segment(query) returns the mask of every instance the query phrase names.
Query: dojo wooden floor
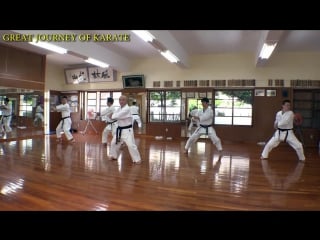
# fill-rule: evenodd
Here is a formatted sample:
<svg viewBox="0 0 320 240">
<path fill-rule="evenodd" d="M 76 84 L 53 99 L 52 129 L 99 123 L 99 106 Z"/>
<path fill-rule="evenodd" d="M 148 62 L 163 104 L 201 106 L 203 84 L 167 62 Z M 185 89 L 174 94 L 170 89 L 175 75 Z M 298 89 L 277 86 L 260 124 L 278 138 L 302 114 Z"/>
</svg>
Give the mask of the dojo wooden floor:
<svg viewBox="0 0 320 240">
<path fill-rule="evenodd" d="M 306 163 L 299 163 L 293 149 L 284 144 L 273 150 L 268 161 L 258 159 L 263 147 L 253 143 L 235 143 L 223 141 L 224 155 L 220 159 L 215 148 L 207 139 L 200 139 L 191 149 L 189 156 L 182 153 L 187 138 L 175 140 L 157 140 L 153 137 L 136 133 L 136 141 L 143 160 L 142 165 L 133 165 L 126 147 L 117 161 L 109 161 L 107 157 L 110 147 L 102 147 L 100 134 L 74 134 L 77 143 L 70 144 L 65 141 L 61 144 L 56 143 L 55 135 L 43 135 L 41 131 L 18 130 L 12 133 L 11 139 L 2 138 L 0 142 L 0 210 L 36 210 L 41 211 L 52 210 L 117 211 L 128 210 L 192 210 L 218 211 L 229 210 L 320 210 L 320 156 L 317 148 L 305 148 Z"/>
</svg>

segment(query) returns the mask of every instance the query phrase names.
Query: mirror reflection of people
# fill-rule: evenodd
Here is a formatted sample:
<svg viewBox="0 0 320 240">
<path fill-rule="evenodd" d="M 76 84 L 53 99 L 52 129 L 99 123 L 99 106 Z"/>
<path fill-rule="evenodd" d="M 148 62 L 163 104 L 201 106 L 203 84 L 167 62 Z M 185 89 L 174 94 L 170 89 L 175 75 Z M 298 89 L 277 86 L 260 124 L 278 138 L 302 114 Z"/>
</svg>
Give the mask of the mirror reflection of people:
<svg viewBox="0 0 320 240">
<path fill-rule="evenodd" d="M 69 142 L 74 143 L 75 141 L 70 131 L 72 123 L 70 113 L 71 112 L 69 104 L 67 102 L 67 97 L 65 96 L 63 96 L 61 100 L 61 104 L 56 106 L 55 109 L 56 111 L 61 112 L 61 119 L 58 125 L 57 124 L 56 132 L 57 142 L 62 142 L 61 133 L 63 131 L 66 137 Z"/>
<path fill-rule="evenodd" d="M 41 126 L 44 120 L 43 111 L 44 113 L 43 107 L 41 103 L 42 102 L 38 102 L 37 107 L 36 105 L 35 115 L 34 122 L 34 126 L 39 126 L 39 121 L 40 123 Z"/>
<path fill-rule="evenodd" d="M 265 146 L 261 155 L 261 160 L 267 159 L 269 155 L 273 148 L 277 147 L 281 142 L 285 142 L 289 144 L 296 152 L 300 162 L 305 160 L 304 150 L 302 144 L 296 137 L 293 130 L 294 115 L 293 111 L 290 110 L 291 106 L 290 100 L 284 100 L 282 103 L 282 110 L 278 111 L 275 118 L 274 127 L 276 130 L 272 137 Z"/>
<path fill-rule="evenodd" d="M 213 111 L 211 107 L 209 105 L 209 99 L 205 97 L 201 99 L 202 107 L 203 105 L 203 110 L 198 112 L 199 114 L 198 116 L 194 116 L 194 119 L 199 121 L 199 126 L 193 133 L 189 138 L 186 143 L 184 151 L 185 154 L 188 154 L 188 151 L 192 144 L 193 144 L 199 139 L 201 135 L 208 135 L 212 142 L 216 147 L 219 152 L 219 154 L 222 154 L 222 146 L 220 138 L 217 136 L 216 132 L 212 126 L 213 116 Z"/>
<path fill-rule="evenodd" d="M 11 124 L 12 112 L 12 108 L 11 104 L 9 104 L 10 99 L 6 97 L 4 100 L 4 104 L 0 106 L 0 110 L 2 111 L 2 115 L 0 123 L 0 134 L 2 134 L 4 132 L 9 133 L 12 131 Z"/>
</svg>

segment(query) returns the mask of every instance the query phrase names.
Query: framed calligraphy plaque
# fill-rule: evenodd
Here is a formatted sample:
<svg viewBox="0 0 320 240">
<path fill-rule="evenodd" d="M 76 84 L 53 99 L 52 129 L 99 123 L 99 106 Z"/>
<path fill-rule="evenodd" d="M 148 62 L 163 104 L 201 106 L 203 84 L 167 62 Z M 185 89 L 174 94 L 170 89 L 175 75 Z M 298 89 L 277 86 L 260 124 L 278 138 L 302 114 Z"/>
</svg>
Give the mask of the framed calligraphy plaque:
<svg viewBox="0 0 320 240">
<path fill-rule="evenodd" d="M 88 69 L 86 68 L 77 68 L 75 69 L 65 69 L 65 72 L 66 82 L 68 84 L 87 83 L 88 83 Z"/>
<path fill-rule="evenodd" d="M 115 81 L 115 78 L 114 69 L 110 68 L 92 67 L 88 67 L 89 81 L 89 82 L 93 83 L 94 82 L 106 82 Z"/>
</svg>

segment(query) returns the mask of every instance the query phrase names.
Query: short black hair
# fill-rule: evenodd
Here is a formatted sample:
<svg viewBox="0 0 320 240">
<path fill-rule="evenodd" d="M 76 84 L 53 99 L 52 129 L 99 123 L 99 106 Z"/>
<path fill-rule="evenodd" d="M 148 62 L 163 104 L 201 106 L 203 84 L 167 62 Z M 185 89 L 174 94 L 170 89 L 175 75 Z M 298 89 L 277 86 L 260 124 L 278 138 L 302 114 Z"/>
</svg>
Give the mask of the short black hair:
<svg viewBox="0 0 320 240">
<path fill-rule="evenodd" d="M 209 99 L 206 97 L 205 97 L 201 99 L 201 102 L 204 102 L 209 103 Z"/>
<path fill-rule="evenodd" d="M 112 97 L 108 97 L 110 98 L 107 98 L 107 103 L 109 103 L 113 104 L 114 103 L 114 99 Z"/>
<path fill-rule="evenodd" d="M 5 102 L 9 102 L 9 98 L 7 97 L 5 98 L 4 99 Z"/>
<path fill-rule="evenodd" d="M 288 99 L 286 99 L 282 101 L 282 105 L 284 105 L 286 103 L 290 103 L 291 105 L 291 101 Z"/>
</svg>

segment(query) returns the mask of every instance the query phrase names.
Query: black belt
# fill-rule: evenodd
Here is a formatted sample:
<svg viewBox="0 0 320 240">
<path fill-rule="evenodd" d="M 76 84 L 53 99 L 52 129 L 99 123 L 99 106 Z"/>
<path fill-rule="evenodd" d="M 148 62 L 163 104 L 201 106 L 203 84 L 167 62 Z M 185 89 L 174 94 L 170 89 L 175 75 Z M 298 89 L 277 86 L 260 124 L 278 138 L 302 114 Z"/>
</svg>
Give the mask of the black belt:
<svg viewBox="0 0 320 240">
<path fill-rule="evenodd" d="M 212 126 L 213 125 L 204 125 L 200 124 L 200 126 L 206 129 L 206 133 L 208 136 L 208 128 Z"/>
<path fill-rule="evenodd" d="M 70 118 L 70 116 L 65 117 L 61 118 L 62 122 L 62 126 L 63 128 L 64 120 L 65 119 Z"/>
<path fill-rule="evenodd" d="M 116 120 L 112 122 L 107 122 L 108 124 L 112 124 L 118 121 Z"/>
<path fill-rule="evenodd" d="M 131 114 L 134 115 L 140 115 L 138 114 Z"/>
<path fill-rule="evenodd" d="M 120 143 L 122 129 L 125 129 L 132 128 L 132 124 L 127 126 L 122 127 L 118 126 L 116 132 L 116 145 L 119 141 Z"/>
<path fill-rule="evenodd" d="M 3 115 L 3 117 L 10 117 L 12 115 Z"/>
<path fill-rule="evenodd" d="M 278 132 L 279 138 L 280 140 L 280 132 L 286 131 L 286 135 L 284 139 L 284 142 L 286 142 L 288 135 L 288 131 L 290 130 L 294 130 L 292 129 L 284 129 L 278 128 Z"/>
</svg>

